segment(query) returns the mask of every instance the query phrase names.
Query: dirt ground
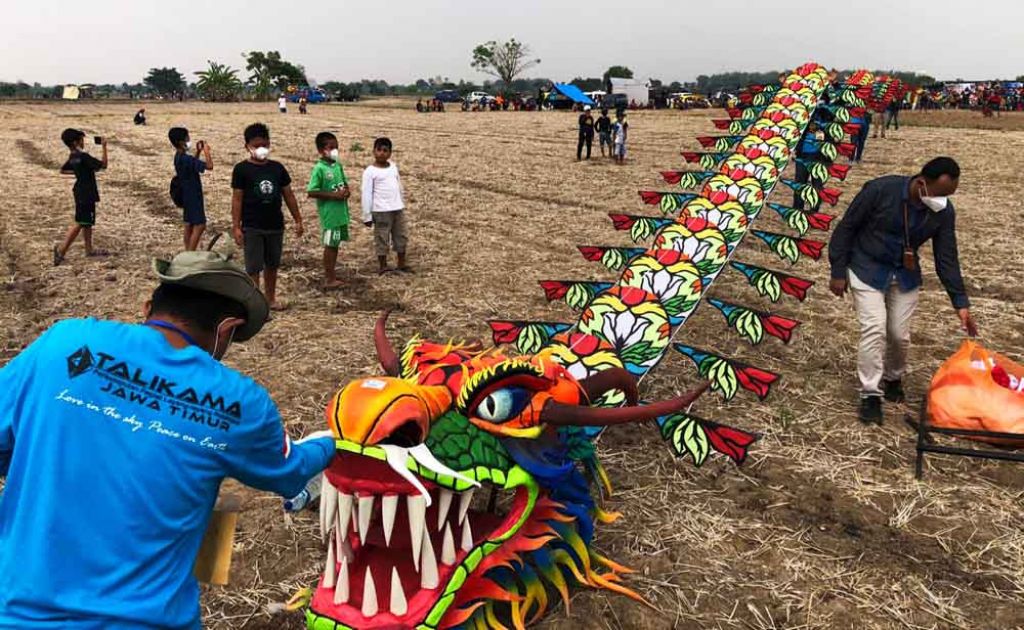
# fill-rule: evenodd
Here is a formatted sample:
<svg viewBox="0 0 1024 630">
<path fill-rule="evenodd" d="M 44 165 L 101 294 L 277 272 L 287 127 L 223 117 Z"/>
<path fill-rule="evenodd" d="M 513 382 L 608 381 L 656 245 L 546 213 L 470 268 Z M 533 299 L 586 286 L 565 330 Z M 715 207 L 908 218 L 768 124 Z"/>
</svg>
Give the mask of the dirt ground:
<svg viewBox="0 0 1024 630">
<path fill-rule="evenodd" d="M 680 150 L 700 150 L 693 136 L 714 133 L 709 119 L 721 112 L 639 112 L 631 114 L 630 159 L 624 168 L 603 160 L 575 163 L 575 117 L 567 113 L 414 113 L 408 103 L 371 102 L 358 105 L 311 106 L 309 116 L 279 115 L 273 105 L 149 104 L 149 127 L 132 126 L 132 104 L 0 104 L 0 196 L 6 204 L 0 219 L 0 360 L 7 360 L 56 319 L 83 316 L 135 320 L 153 283 L 148 260 L 180 249 L 181 223 L 166 193 L 172 170 L 167 128 L 182 123 L 212 145 L 216 168 L 205 180 L 211 230 L 229 230 L 230 166 L 243 158 L 243 126 L 259 119 L 271 125 L 274 153 L 303 188 L 315 157 L 314 134 L 327 129 L 339 134 L 347 175 L 357 182 L 377 134 L 393 138 L 409 204 L 412 276 L 376 276 L 369 232 L 354 221 L 352 242 L 341 253 L 348 290 L 323 294 L 317 236 L 287 237 L 281 294 L 292 305 L 249 344 L 232 348 L 228 362 L 259 380 L 273 394 L 294 437 L 322 427 L 325 399 L 347 379 L 376 372 L 370 329 L 380 309 L 393 305 L 392 336 L 487 338 L 486 318 L 570 320 L 568 309 L 546 305 L 538 279 L 612 279 L 612 274 L 580 258 L 576 244 L 627 244 L 628 235 L 614 232 L 606 212 L 646 213 L 635 191 L 658 187 L 657 169 L 681 166 Z M 1019 628 L 1024 626 L 1024 481 L 1020 465 L 932 456 L 922 482 L 913 479 L 914 436 L 901 419 L 918 404 L 935 369 L 961 342 L 955 315 L 925 255 L 926 284 L 915 321 L 908 405 L 888 408 L 885 426 L 865 429 L 854 419 L 856 322 L 850 305 L 827 294 L 827 264 L 802 261 L 792 272 L 818 282 L 807 303 L 781 302 L 777 309 L 805 322 L 790 347 L 769 341 L 753 349 L 728 332 L 718 312 L 701 308 L 677 338 L 783 374 L 767 403 L 741 394 L 726 407 L 711 395 L 698 404 L 697 414 L 763 433 L 742 469 L 717 456 L 700 468 L 674 458 L 654 427 L 607 431 L 599 447 L 617 491 L 607 506 L 626 515 L 597 533 L 599 551 L 637 571 L 627 581 L 653 604 L 649 609 L 609 593 L 577 590 L 568 613 L 558 605 L 542 628 Z M 981 121 L 980 114 L 905 113 L 905 129 L 869 143 L 863 164 L 853 170 L 837 210 L 842 210 L 865 179 L 889 173 L 912 173 L 930 156 L 949 154 L 962 164 L 961 189 L 955 197 L 962 264 L 985 343 L 1024 361 L 1024 259 L 1019 242 L 1024 116 Z M 231 485 L 243 498 L 231 584 L 204 592 L 204 619 L 210 628 L 301 628 L 300 616 L 269 615 L 265 608 L 315 580 L 322 562 L 313 513 L 284 517 L 279 498 Z M 77 244 L 63 266 L 53 268 L 50 250 L 72 221 L 71 181 L 56 173 L 66 156 L 58 135 L 68 125 L 111 137 L 111 168 L 101 175 L 96 243 L 115 253 L 108 259 L 85 259 Z M 668 396 L 698 379 L 690 361 L 670 355 L 644 382 L 646 397 Z M 741 279 L 724 273 L 712 294 L 767 307 Z M 762 244 L 747 240 L 738 259 L 783 267 Z M 315 206 L 301 197 L 308 226 L 315 226 Z M 758 221 L 765 229 L 787 230 L 766 213 Z"/>
</svg>

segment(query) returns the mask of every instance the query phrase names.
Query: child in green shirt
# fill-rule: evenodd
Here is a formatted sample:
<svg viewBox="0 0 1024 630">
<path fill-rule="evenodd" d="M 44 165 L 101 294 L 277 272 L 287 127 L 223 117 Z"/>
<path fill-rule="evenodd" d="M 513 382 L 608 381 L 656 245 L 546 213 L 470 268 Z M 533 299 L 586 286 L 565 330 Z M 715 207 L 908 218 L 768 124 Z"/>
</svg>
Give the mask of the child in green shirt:
<svg viewBox="0 0 1024 630">
<path fill-rule="evenodd" d="M 321 132 L 316 137 L 315 142 L 320 158 L 313 167 L 307 189 L 308 196 L 317 200 L 322 242 L 324 249 L 323 261 L 325 276 L 324 289 L 336 289 L 345 284 L 337 278 L 335 267 L 341 242 L 348 241 L 349 207 L 350 188 L 339 158 L 338 140 L 335 135 L 329 132 Z"/>
</svg>

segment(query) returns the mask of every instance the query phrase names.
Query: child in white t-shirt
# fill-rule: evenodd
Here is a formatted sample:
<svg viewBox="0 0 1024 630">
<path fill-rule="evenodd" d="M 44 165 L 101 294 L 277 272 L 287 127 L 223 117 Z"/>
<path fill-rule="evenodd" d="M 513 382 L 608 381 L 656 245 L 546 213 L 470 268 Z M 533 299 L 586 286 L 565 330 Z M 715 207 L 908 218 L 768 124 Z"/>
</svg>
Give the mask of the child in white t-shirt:
<svg viewBox="0 0 1024 630">
<path fill-rule="evenodd" d="M 362 218 L 365 225 L 374 227 L 375 249 L 379 263 L 379 273 L 383 274 L 390 271 L 387 265 L 388 248 L 393 248 L 397 255 L 397 271 L 409 273 L 413 272 L 406 262 L 406 252 L 407 240 L 401 182 L 397 166 L 390 161 L 392 150 L 392 142 L 388 137 L 376 138 L 374 145 L 374 164 L 369 165 L 364 171 L 362 181 Z"/>
</svg>

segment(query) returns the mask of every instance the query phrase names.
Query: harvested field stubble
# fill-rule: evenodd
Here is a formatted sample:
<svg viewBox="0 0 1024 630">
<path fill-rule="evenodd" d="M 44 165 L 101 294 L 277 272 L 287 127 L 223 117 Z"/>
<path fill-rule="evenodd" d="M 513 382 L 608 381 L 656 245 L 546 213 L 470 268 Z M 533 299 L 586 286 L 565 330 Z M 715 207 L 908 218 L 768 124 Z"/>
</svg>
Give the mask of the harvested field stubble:
<svg viewBox="0 0 1024 630">
<path fill-rule="evenodd" d="M 251 343 L 233 348 L 228 361 L 269 388 L 294 438 L 322 427 L 324 402 L 341 382 L 377 371 L 371 337 L 372 322 L 381 308 L 394 307 L 392 336 L 487 337 L 485 318 L 566 319 L 571 314 L 546 304 L 535 281 L 548 278 L 611 279 L 611 275 L 579 258 L 575 244 L 626 244 L 628 237 L 611 229 L 607 211 L 643 213 L 635 191 L 657 187 L 656 169 L 680 165 L 679 150 L 694 150 L 716 112 L 638 112 L 631 115 L 631 160 L 623 169 L 601 160 L 575 163 L 575 116 L 558 113 L 415 114 L 407 103 L 378 102 L 355 106 L 311 106 L 310 116 L 278 115 L 273 105 L 149 104 L 147 128 L 131 125 L 132 104 L 0 105 L 0 162 L 5 209 L 0 224 L 0 324 L 3 357 L 8 359 L 55 319 L 77 315 L 136 320 L 152 284 L 148 258 L 179 249 L 180 219 L 166 195 L 172 164 L 166 129 L 182 123 L 212 145 L 217 168 L 204 180 L 212 231 L 229 230 L 230 167 L 242 157 L 243 126 L 259 119 L 271 125 L 274 156 L 290 169 L 296 190 L 304 188 L 315 154 L 312 137 L 321 129 L 338 132 L 348 176 L 357 183 L 375 135 L 392 137 L 410 205 L 412 276 L 376 276 L 369 232 L 353 221 L 353 240 L 341 253 L 348 289 L 324 295 L 316 237 L 287 238 L 281 292 L 292 306 Z M 933 457 L 920 484 L 912 476 L 914 437 L 901 421 L 903 411 L 915 409 L 935 368 L 960 343 L 955 317 L 925 255 L 926 285 L 916 317 L 907 407 L 888 407 L 885 427 L 865 429 L 855 419 L 854 353 L 858 329 L 849 304 L 827 294 L 827 264 L 802 263 L 793 271 L 818 282 L 805 306 L 785 301 L 777 309 L 805 322 L 790 347 L 769 341 L 753 349 L 730 336 L 717 312 L 701 308 L 677 338 L 783 373 L 783 379 L 765 405 L 742 395 L 726 408 L 711 394 L 698 404 L 697 414 L 764 433 L 743 469 L 717 456 L 700 469 L 673 458 L 654 427 L 609 430 L 599 446 L 617 492 L 606 506 L 626 516 L 598 530 L 597 549 L 638 572 L 628 579 L 656 611 L 603 592 L 575 591 L 569 618 L 560 605 L 541 625 L 547 628 L 1008 628 L 1024 626 L 1024 470 L 1017 465 Z M 977 121 L 940 112 L 905 115 L 906 129 L 868 144 L 865 163 L 853 170 L 839 208 L 840 212 L 867 178 L 895 172 L 909 174 L 935 153 L 953 155 L 964 168 L 957 204 L 961 259 L 985 342 L 1019 360 L 1024 346 L 1024 259 L 1019 244 L 1022 120 L 1018 114 L 982 123 L 999 129 L 944 128 Z M 301 617 L 268 616 L 264 607 L 315 581 L 322 559 L 313 512 L 285 518 L 278 499 L 228 484 L 244 496 L 231 587 L 206 589 L 202 601 L 205 623 L 212 628 L 301 628 Z M 50 250 L 72 220 L 71 182 L 55 172 L 66 156 L 58 135 L 66 125 L 111 137 L 111 169 L 102 175 L 96 242 L 116 253 L 112 258 L 85 260 L 77 244 L 62 267 L 51 267 Z M 690 362 L 671 355 L 645 381 L 647 397 L 666 397 L 697 380 Z M 724 274 L 711 293 L 753 305 L 764 305 L 741 279 Z M 781 268 L 766 248 L 749 239 L 737 258 Z M 766 212 L 758 221 L 765 229 L 788 231 Z M 315 205 L 302 199 L 308 227 L 315 227 Z"/>
</svg>

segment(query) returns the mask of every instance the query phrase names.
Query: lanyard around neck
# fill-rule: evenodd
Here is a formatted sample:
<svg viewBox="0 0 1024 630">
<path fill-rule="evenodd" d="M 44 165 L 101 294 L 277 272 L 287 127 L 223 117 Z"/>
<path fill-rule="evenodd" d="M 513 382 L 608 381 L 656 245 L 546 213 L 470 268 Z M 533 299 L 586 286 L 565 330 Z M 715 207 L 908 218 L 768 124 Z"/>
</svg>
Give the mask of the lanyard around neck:
<svg viewBox="0 0 1024 630">
<path fill-rule="evenodd" d="M 144 322 L 145 325 L 173 332 L 179 335 L 187 344 L 198 347 L 201 347 L 194 338 L 180 327 L 164 320 L 151 319 Z"/>
</svg>

